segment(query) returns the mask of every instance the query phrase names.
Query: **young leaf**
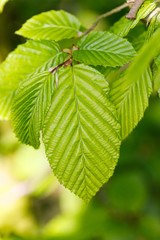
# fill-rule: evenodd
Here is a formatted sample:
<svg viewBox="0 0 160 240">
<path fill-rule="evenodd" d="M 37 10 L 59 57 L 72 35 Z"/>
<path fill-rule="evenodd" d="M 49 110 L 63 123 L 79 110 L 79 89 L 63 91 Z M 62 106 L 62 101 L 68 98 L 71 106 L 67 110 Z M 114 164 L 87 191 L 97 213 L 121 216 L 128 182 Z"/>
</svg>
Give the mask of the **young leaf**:
<svg viewBox="0 0 160 240">
<path fill-rule="evenodd" d="M 96 32 L 85 36 L 81 38 L 81 39 L 78 44 L 78 46 L 79 50 L 77 50 L 73 51 L 73 57 L 77 60 L 88 65 L 92 65 L 94 66 L 99 65 L 115 67 L 117 66 L 121 66 L 129 62 L 135 55 L 135 51 L 132 46 L 128 41 L 108 32 Z"/>
<path fill-rule="evenodd" d="M 157 8 L 153 11 L 152 12 L 148 18 L 147 21 L 148 26 L 149 24 L 148 29 L 148 39 L 152 36 L 155 31 L 160 27 L 160 9 L 159 7 Z"/>
<path fill-rule="evenodd" d="M 43 40 L 37 41 L 30 40 L 24 44 L 18 46 L 18 48 L 9 55 L 4 63 L 3 62 L 0 68 L 0 89 L 1 87 L 0 96 L 0 114 L 1 118 L 5 118 L 9 117 L 10 107 L 13 100 L 14 95 L 15 91 L 19 85 L 20 82 L 27 79 L 32 73 L 48 70 L 53 67 L 64 61 L 64 59 L 67 55 L 61 52 L 58 44 L 52 41 Z"/>
<path fill-rule="evenodd" d="M 125 16 L 123 17 L 110 28 L 110 32 L 111 32 L 121 37 L 125 37 L 129 32 L 132 29 L 138 24 L 141 19 L 143 19 L 150 13 L 155 9 L 156 5 L 157 4 L 151 1 L 145 1 L 141 8 L 140 9 L 137 14 L 137 16 L 135 20 L 130 20 L 125 17 Z"/>
<path fill-rule="evenodd" d="M 119 135 L 119 125 L 116 118 L 116 112 L 114 106 L 108 99 L 108 84 L 102 75 L 95 69 L 82 65 L 77 65 L 72 67 L 63 68 L 59 70 L 59 87 L 55 92 L 50 110 L 48 112 L 44 125 L 42 134 L 47 156 L 54 173 L 62 184 L 87 202 L 92 198 L 99 189 L 112 175 L 117 162 L 119 151 L 120 142 Z"/>
<path fill-rule="evenodd" d="M 64 11 L 60 10 L 61 11 L 56 11 L 52 10 L 52 11 L 42 13 L 33 17 L 26 22 L 22 27 L 20 30 L 16 31 L 16 34 L 29 38 L 36 39 L 43 39 L 59 41 L 59 40 L 71 38 L 78 35 L 81 26 L 79 21 L 77 18 L 70 14 Z"/>
<path fill-rule="evenodd" d="M 121 135 L 124 140 L 128 135 L 139 122 L 143 116 L 144 112 L 148 105 L 148 99 L 151 93 L 152 89 L 152 77 L 151 72 L 149 67 L 148 67 L 153 58 L 157 55 L 160 50 L 159 40 L 160 36 L 160 30 L 157 30 L 148 43 L 146 43 L 127 70 L 125 75 L 121 78 L 117 79 L 111 86 L 111 94 L 110 92 L 111 99 L 116 106 L 118 111 L 120 123 L 121 123 Z M 152 49 L 152 51 L 149 50 Z"/>
<path fill-rule="evenodd" d="M 34 75 L 22 84 L 20 86 L 14 100 L 12 111 L 12 120 L 15 133 L 18 138 L 22 143 L 26 144 L 31 145 L 35 148 L 38 148 L 40 144 L 39 137 L 40 139 L 40 130 L 42 130 L 42 126 L 47 112 L 50 106 L 53 94 L 55 90 L 55 75 L 51 74 L 48 72 L 45 72 Z"/>
</svg>

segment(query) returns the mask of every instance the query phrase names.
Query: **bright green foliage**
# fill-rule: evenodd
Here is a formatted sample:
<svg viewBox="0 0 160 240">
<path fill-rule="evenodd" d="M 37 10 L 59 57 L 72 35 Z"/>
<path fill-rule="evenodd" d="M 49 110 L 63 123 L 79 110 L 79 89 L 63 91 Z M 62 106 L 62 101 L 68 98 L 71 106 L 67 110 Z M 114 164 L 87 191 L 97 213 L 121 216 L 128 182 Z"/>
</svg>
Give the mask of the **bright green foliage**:
<svg viewBox="0 0 160 240">
<path fill-rule="evenodd" d="M 31 74 L 36 73 L 47 70 L 52 67 L 57 66 L 59 63 L 64 61 L 65 54 L 61 52 L 58 44 L 57 43 L 45 40 L 37 41 L 30 40 L 26 43 L 21 45 L 7 57 L 6 61 L 1 65 L 0 72 L 0 89 L 1 87 L 0 96 L 1 101 L 0 106 L 1 106 L 0 111 L 0 117 L 9 117 L 10 107 L 13 100 L 13 96 L 14 96 L 13 92 L 16 90 L 19 85 L 19 83 L 27 79 Z"/>
<path fill-rule="evenodd" d="M 10 118 L 10 112 L 11 106 L 13 102 L 13 100 L 15 96 L 16 90 L 11 90 L 10 92 L 6 93 L 6 97 L 5 95 L 5 91 L 3 92 L 1 92 L 0 103 L 0 120 L 9 120 Z"/>
<path fill-rule="evenodd" d="M 110 31 L 114 33 L 119 36 L 124 37 L 128 34 L 130 30 L 134 28 L 139 22 L 140 20 L 145 18 L 149 13 L 155 9 L 156 5 L 154 2 L 150 1 L 145 1 L 141 8 L 140 9 L 135 20 L 130 20 L 125 17 L 125 16 L 123 17 L 111 27 Z"/>
<path fill-rule="evenodd" d="M 151 16 L 152 14 L 152 18 L 150 17 L 149 16 L 148 23 L 149 24 L 148 31 L 148 38 L 150 38 L 153 34 L 160 26 L 160 9 L 158 8 L 157 8 L 152 12 Z"/>
<path fill-rule="evenodd" d="M 40 139 L 40 130 L 42 129 L 42 125 L 44 121 L 47 111 L 50 106 L 52 100 L 52 96 L 55 90 L 55 75 L 51 74 L 47 72 L 42 72 L 44 73 L 35 74 L 22 84 L 19 87 L 15 98 L 12 113 L 13 111 L 12 117 L 14 129 L 17 136 L 21 142 L 27 144 L 31 145 L 35 148 L 38 148 L 40 144 L 39 137 Z"/>
<path fill-rule="evenodd" d="M 18 34 L 25 37 L 35 39 L 43 39 L 59 41 L 59 40 L 64 39 L 70 38 L 78 36 L 80 27 L 80 24 L 77 18 L 70 14 L 66 12 L 61 10 L 62 11 L 51 11 L 39 14 L 30 19 L 23 25 L 21 29 L 16 32 Z"/>
<path fill-rule="evenodd" d="M 136 77 L 132 77 L 132 74 L 134 74 L 135 69 L 132 68 L 132 71 L 128 72 L 126 70 L 126 74 L 122 77 L 118 78 L 115 82 L 114 81 L 111 87 L 111 93 L 110 95 L 111 99 L 116 106 L 117 108 L 119 118 L 121 125 L 121 135 L 123 139 L 127 137 L 138 123 L 140 121 L 144 114 L 144 112 L 148 105 L 148 100 L 152 90 L 152 78 L 150 69 L 146 69 L 146 71 L 142 74 Z"/>
<path fill-rule="evenodd" d="M 155 60 L 155 63 L 158 67 L 160 64 L 160 56 L 159 54 Z"/>
<path fill-rule="evenodd" d="M 111 87 L 111 99 L 117 107 L 119 114 L 119 118 L 121 125 L 121 135 L 124 140 L 128 135 L 139 122 L 143 116 L 145 110 L 148 105 L 148 99 L 152 91 L 152 78 L 150 69 L 148 67 L 151 61 L 157 54 L 160 49 L 159 41 L 160 35 L 159 29 L 153 36 L 149 42 L 142 48 L 140 52 L 136 57 L 130 67 L 127 69 L 125 74 L 121 77 L 114 81 Z M 152 46 L 152 52 L 150 50 Z"/>
<path fill-rule="evenodd" d="M 0 0 L 0 14 L 2 12 L 5 5 L 9 0 Z"/>
<path fill-rule="evenodd" d="M 105 78 L 107 78 L 110 74 L 111 73 L 114 71 L 117 71 L 120 67 L 115 68 L 111 67 L 110 67 L 96 66 L 95 68 L 104 75 Z"/>
<path fill-rule="evenodd" d="M 146 29 L 130 31 L 138 24 L 140 20 L 148 16 L 156 7 L 156 2 L 146 1 L 138 12 L 136 20 L 130 20 L 123 18 L 110 30 L 115 33 L 103 32 L 96 32 L 87 34 L 79 31 L 85 31 L 78 20 L 69 13 L 62 11 L 52 11 L 40 14 L 27 21 L 17 33 L 22 36 L 33 39 L 21 45 L 7 57 L 6 61 L 0 66 L 0 117 L 5 118 L 10 117 L 10 110 L 12 106 L 11 118 L 15 134 L 21 142 L 38 148 L 41 134 L 45 147 L 47 156 L 54 173 L 62 184 L 87 202 L 93 197 L 100 188 L 112 175 L 118 159 L 121 139 L 126 138 L 137 125 L 142 118 L 149 102 L 149 98 L 153 90 L 152 86 L 154 81 L 154 91 L 160 92 L 160 76 L 159 72 L 160 64 L 160 29 L 156 18 L 156 27 L 152 26 L 153 20 L 148 31 Z M 120 37 L 128 35 L 129 30 L 128 40 Z"/>
<path fill-rule="evenodd" d="M 119 136 L 119 125 L 116 118 L 116 112 L 114 107 L 108 99 L 108 85 L 103 76 L 95 70 L 89 67 L 82 65 L 77 65 L 72 68 L 70 66 L 65 69 L 59 70 L 59 87 L 53 96 L 52 105 L 47 115 L 43 130 L 43 139 L 50 164 L 55 174 L 61 183 L 86 201 L 89 201 L 112 174 L 118 158 L 120 141 Z"/>
<path fill-rule="evenodd" d="M 160 35 L 160 29 L 158 29 L 154 34 L 151 39 L 147 42 L 146 43 L 141 50 L 140 50 L 138 55 L 137 55 L 132 63 L 131 67 L 129 69 L 131 79 L 138 78 L 139 75 L 144 73 L 145 70 L 151 62 L 160 52 L 160 47 L 159 43 Z"/>
<path fill-rule="evenodd" d="M 120 38 L 115 35 L 108 32 L 95 32 L 83 37 L 82 38 L 79 42 L 78 46 L 79 50 L 74 51 L 73 54 L 74 58 L 82 63 L 83 63 L 96 66 L 97 65 L 110 66 L 112 67 L 121 66 L 130 61 L 135 55 L 135 51 L 131 45 L 127 40 Z"/>
</svg>

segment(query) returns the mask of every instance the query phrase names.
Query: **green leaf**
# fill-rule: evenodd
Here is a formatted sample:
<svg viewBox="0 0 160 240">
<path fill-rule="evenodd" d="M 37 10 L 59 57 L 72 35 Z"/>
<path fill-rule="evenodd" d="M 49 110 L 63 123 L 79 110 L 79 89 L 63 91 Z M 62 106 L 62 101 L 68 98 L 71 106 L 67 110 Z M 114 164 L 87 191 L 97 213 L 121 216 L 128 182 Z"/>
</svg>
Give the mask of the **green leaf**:
<svg viewBox="0 0 160 240">
<path fill-rule="evenodd" d="M 159 54 L 155 60 L 155 63 L 159 68 L 160 64 L 160 56 Z"/>
<path fill-rule="evenodd" d="M 147 40 L 147 33 L 145 30 L 142 34 L 138 35 L 137 35 L 131 39 L 131 36 L 129 39 L 130 42 L 132 42 L 132 44 L 135 50 L 138 51 L 142 48 Z"/>
<path fill-rule="evenodd" d="M 127 70 L 123 77 L 116 80 L 111 86 L 111 94 L 110 92 L 111 99 L 116 106 L 118 111 L 119 116 L 119 120 L 121 124 L 121 135 L 124 140 L 138 123 L 144 115 L 144 112 L 148 105 L 148 99 L 152 91 L 152 78 L 151 71 L 149 65 L 153 59 L 157 56 L 160 51 L 160 46 L 159 42 L 160 36 L 160 28 L 154 34 L 148 42 L 146 43 Z"/>
<path fill-rule="evenodd" d="M 148 105 L 148 99 L 152 91 L 152 78 L 150 68 L 148 67 L 151 62 L 158 54 L 160 50 L 160 46 L 159 42 L 160 36 L 160 30 L 157 30 L 150 40 L 146 43 L 127 70 L 123 77 L 116 80 L 111 86 L 111 99 L 116 106 L 119 114 L 119 120 L 121 124 L 121 135 L 124 140 L 128 135 L 139 122 L 143 116 L 144 112 Z"/>
<path fill-rule="evenodd" d="M 110 67 L 97 66 L 93 68 L 97 69 L 96 70 L 103 74 L 106 79 L 112 72 L 120 70 L 119 69 L 119 67 L 116 68 Z"/>
<path fill-rule="evenodd" d="M 125 17 L 125 16 L 123 17 L 110 28 L 110 31 L 115 34 L 121 37 L 125 37 L 129 32 L 132 29 L 138 24 L 141 19 L 143 19 L 150 13 L 155 9 L 156 5 L 154 2 L 150 1 L 145 1 L 141 8 L 140 9 L 137 14 L 137 16 L 135 20 L 130 20 Z"/>
<path fill-rule="evenodd" d="M 21 84 L 14 100 L 12 111 L 12 120 L 15 133 L 18 138 L 22 143 L 26 144 L 31 145 L 35 148 L 38 148 L 40 144 L 40 130 L 42 130 L 43 123 L 47 112 L 50 106 L 53 94 L 55 90 L 55 75 L 51 74 L 48 72 L 42 72 L 44 73 L 35 74 L 25 82 Z"/>
<path fill-rule="evenodd" d="M 108 100 L 108 84 L 102 75 L 94 69 L 83 65 L 77 65 L 72 67 L 63 68 L 59 70 L 59 87 L 54 94 L 51 107 L 47 115 L 42 133 L 47 156 L 54 173 L 62 184 L 87 202 L 91 199 L 103 184 L 112 176 L 119 154 L 120 139 L 119 138 L 119 125 L 117 121 L 115 108 L 112 103 Z"/>
<path fill-rule="evenodd" d="M 155 89 L 156 93 L 157 91 L 160 97 L 160 65 L 159 67 L 154 75 L 153 81 L 154 87 L 154 91 Z"/>
<path fill-rule="evenodd" d="M 146 43 L 141 50 L 140 50 L 138 55 L 137 55 L 132 63 L 130 68 L 129 69 L 129 73 L 131 77 L 131 80 L 135 79 L 133 78 L 138 78 L 138 76 L 144 73 L 146 69 L 153 59 L 156 59 L 156 57 L 160 52 L 160 46 L 159 42 L 160 36 L 160 29 L 158 29 L 153 35 L 149 41 L 147 42 Z M 152 52 L 151 50 L 152 48 Z M 136 68 L 136 72 L 135 70 Z"/>
<path fill-rule="evenodd" d="M 86 64 L 95 66 L 97 65 L 110 66 L 112 67 L 121 66 L 129 62 L 135 55 L 135 51 L 132 46 L 128 41 L 108 32 L 96 32 L 85 36 L 80 39 L 78 46 L 79 50 L 77 50 L 73 51 L 73 56 L 76 60 Z"/>
<path fill-rule="evenodd" d="M 11 90 L 8 94 L 7 92 L 5 96 L 5 92 L 3 92 L 2 88 L 0 91 L 0 96 L 1 94 L 0 99 L 0 120 L 9 120 L 10 116 L 10 112 L 11 106 L 13 102 L 14 96 L 15 98 L 15 92 L 17 91 L 13 90 Z"/>
<path fill-rule="evenodd" d="M 10 0 L 0 0 L 0 13 L 3 12 L 3 11 L 5 4 Z"/>
<path fill-rule="evenodd" d="M 147 22 L 149 26 L 148 27 L 148 39 L 152 36 L 155 31 L 160 27 L 160 11 L 159 7 L 157 8 L 153 11 L 152 12 L 150 15 L 150 16 L 147 21 Z"/>
<path fill-rule="evenodd" d="M 60 49 L 58 44 L 52 41 L 43 40 L 39 41 L 30 40 L 24 44 L 18 46 L 18 48 L 11 53 L 7 58 L 5 62 L 1 64 L 0 71 L 0 114 L 1 118 L 9 118 L 11 104 L 16 90 L 20 82 L 25 80 L 31 75 L 37 72 L 37 73 L 43 71 L 48 70 L 53 67 L 64 61 L 64 57 L 68 55 L 62 53 Z"/>
<path fill-rule="evenodd" d="M 160 98 L 160 55 L 158 55 L 155 60 L 154 62 L 153 69 L 153 77 L 154 91 L 158 92 Z"/>
<path fill-rule="evenodd" d="M 16 34 L 29 38 L 36 39 L 42 39 L 60 41 L 58 40 L 66 39 L 78 36 L 81 25 L 77 18 L 70 14 L 64 11 L 60 10 L 61 11 L 56 11 L 52 10 L 52 11 L 42 13 L 38 15 L 34 16 L 25 23 L 20 30 L 16 31 Z"/>
<path fill-rule="evenodd" d="M 118 113 L 119 120 L 121 124 L 121 135 L 122 139 L 126 138 L 132 131 L 136 126 L 143 116 L 145 110 L 148 106 L 148 99 L 151 93 L 152 89 L 152 77 L 151 72 L 149 68 L 142 74 L 137 74 L 137 77 L 133 71 L 133 67 L 131 72 L 126 71 L 126 74 L 122 77 L 118 78 L 117 80 L 112 83 L 111 88 L 111 94 L 110 92 L 111 101 L 116 105 Z M 133 76 L 131 74 L 132 72 Z M 134 70 L 135 71 L 136 67 Z"/>
</svg>

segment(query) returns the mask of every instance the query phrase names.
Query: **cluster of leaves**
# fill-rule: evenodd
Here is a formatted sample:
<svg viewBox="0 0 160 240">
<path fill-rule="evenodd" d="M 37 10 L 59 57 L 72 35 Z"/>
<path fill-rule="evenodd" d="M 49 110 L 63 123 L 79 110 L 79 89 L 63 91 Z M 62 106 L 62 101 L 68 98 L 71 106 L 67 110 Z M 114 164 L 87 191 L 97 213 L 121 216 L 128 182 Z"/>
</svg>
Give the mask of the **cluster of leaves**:
<svg viewBox="0 0 160 240">
<path fill-rule="evenodd" d="M 159 20 L 157 16 L 151 22 L 148 30 L 143 30 L 139 36 L 133 37 L 131 41 L 124 38 L 138 23 L 156 9 L 156 4 L 151 1 L 146 1 L 139 11 L 136 20 L 129 20 L 124 17 L 117 22 L 108 32 L 95 32 L 84 35 L 85 29 L 76 17 L 64 11 L 52 11 L 40 14 L 31 18 L 16 33 L 31 40 L 17 47 L 7 58 L 0 68 L 0 112 L 1 118 L 11 118 L 16 136 L 22 143 L 30 145 L 37 149 L 40 144 L 40 132 L 46 150 L 46 154 L 54 173 L 62 184 L 87 202 L 92 198 L 99 189 L 112 175 L 118 159 L 121 141 L 127 137 L 142 118 L 147 107 L 153 89 L 160 92 L 160 60 L 158 56 L 160 52 L 159 37 L 160 39 Z M 152 71 L 150 64 L 153 60 Z"/>
</svg>

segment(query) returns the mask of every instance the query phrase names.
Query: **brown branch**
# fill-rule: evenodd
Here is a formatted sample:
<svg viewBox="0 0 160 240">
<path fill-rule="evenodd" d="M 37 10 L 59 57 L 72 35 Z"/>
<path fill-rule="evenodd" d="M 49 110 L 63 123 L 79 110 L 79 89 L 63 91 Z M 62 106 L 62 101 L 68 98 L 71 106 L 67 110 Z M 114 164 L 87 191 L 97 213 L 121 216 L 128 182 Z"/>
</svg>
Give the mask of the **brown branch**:
<svg viewBox="0 0 160 240">
<path fill-rule="evenodd" d="M 119 12 L 125 8 L 130 6 L 128 5 L 130 4 L 126 3 L 122 5 L 104 14 L 99 16 L 93 25 L 83 33 L 83 36 L 87 35 L 89 33 L 93 30 L 95 29 L 95 28 L 101 20 L 114 14 Z"/>
<path fill-rule="evenodd" d="M 136 0 L 132 7 L 131 8 L 129 12 L 126 16 L 126 18 L 131 19 L 136 19 L 137 12 L 141 6 L 145 1 L 146 0 Z"/>
<path fill-rule="evenodd" d="M 135 0 L 126 0 L 126 1 L 131 9 L 131 7 L 132 7 L 135 2 Z"/>
<path fill-rule="evenodd" d="M 72 57 L 69 58 L 69 59 L 64 62 L 60 64 L 56 67 L 51 70 L 50 72 L 51 74 L 55 72 L 62 66 L 67 67 L 65 66 L 71 65 L 72 61 Z"/>
</svg>

